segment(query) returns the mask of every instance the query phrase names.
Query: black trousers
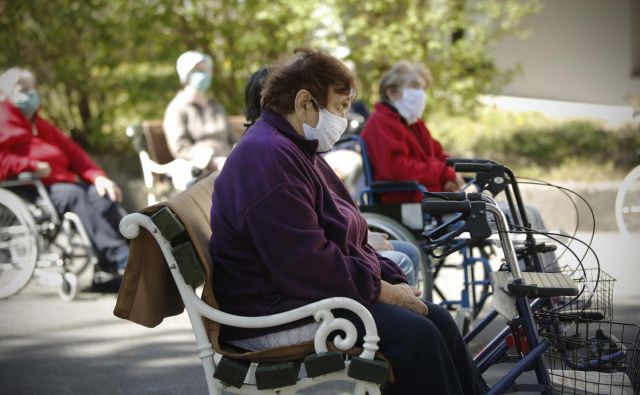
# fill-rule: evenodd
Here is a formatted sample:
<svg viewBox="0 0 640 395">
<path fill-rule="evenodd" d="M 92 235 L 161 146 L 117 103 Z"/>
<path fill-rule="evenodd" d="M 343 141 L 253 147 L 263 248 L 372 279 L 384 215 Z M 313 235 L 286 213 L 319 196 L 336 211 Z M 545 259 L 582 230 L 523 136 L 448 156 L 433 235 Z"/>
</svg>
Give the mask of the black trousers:
<svg viewBox="0 0 640 395">
<path fill-rule="evenodd" d="M 114 269 L 119 261 L 126 258 L 129 252 L 128 241 L 120 234 L 118 229 L 119 223 L 122 218 L 122 214 L 119 206 L 106 197 L 100 196 L 93 185 L 64 183 L 57 183 L 48 187 L 52 202 L 59 213 L 72 212 L 78 215 L 99 256 L 102 268 L 106 270 Z"/>
<path fill-rule="evenodd" d="M 367 307 L 373 316 L 380 337 L 379 350 L 391 363 L 396 382 L 385 390 L 385 394 L 403 395 L 434 394 L 443 395 L 452 394 L 484 394 L 489 389 L 468 351 L 461 335 L 450 313 L 441 306 L 426 301 L 429 311 L 428 316 L 422 316 L 397 306 L 376 302 Z M 361 335 L 364 331 L 363 326 L 347 312 L 342 311 L 338 314 L 353 321 Z"/>
</svg>

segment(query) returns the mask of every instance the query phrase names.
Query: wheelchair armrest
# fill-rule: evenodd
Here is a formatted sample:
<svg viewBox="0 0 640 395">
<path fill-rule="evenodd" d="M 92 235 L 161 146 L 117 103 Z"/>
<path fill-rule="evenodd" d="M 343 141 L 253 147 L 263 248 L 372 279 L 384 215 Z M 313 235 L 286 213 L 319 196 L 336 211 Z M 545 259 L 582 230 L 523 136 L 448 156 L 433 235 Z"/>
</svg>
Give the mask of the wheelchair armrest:
<svg viewBox="0 0 640 395">
<path fill-rule="evenodd" d="M 30 185 L 35 185 L 41 182 L 39 176 L 34 172 L 21 172 L 14 178 L 2 181 L 0 181 L 0 187 L 10 187 Z"/>
<path fill-rule="evenodd" d="M 32 172 L 21 172 L 23 173 L 19 173 L 17 177 L 17 180 L 22 181 L 32 181 L 40 179 L 40 178 L 36 173 Z"/>
</svg>

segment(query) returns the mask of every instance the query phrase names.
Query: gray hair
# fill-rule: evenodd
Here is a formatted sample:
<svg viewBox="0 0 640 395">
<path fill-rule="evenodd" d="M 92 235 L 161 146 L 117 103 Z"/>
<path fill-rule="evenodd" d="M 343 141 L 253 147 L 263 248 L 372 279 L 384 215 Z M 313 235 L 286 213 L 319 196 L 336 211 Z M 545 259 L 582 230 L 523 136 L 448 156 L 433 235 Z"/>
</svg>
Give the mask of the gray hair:
<svg viewBox="0 0 640 395">
<path fill-rule="evenodd" d="M 12 92 L 14 88 L 19 82 L 30 81 L 35 82 L 35 77 L 31 71 L 17 67 L 12 67 L 4 72 L 0 77 L 0 99 L 4 99 L 8 97 Z"/>
<path fill-rule="evenodd" d="M 379 89 L 380 97 L 383 102 L 387 102 L 390 100 L 386 92 L 389 89 L 399 89 L 404 86 L 409 79 L 412 73 L 416 73 L 426 81 L 426 88 L 430 87 L 433 81 L 433 78 L 430 70 L 421 62 L 411 62 L 404 60 L 397 63 L 388 71 L 383 75 Z"/>
</svg>

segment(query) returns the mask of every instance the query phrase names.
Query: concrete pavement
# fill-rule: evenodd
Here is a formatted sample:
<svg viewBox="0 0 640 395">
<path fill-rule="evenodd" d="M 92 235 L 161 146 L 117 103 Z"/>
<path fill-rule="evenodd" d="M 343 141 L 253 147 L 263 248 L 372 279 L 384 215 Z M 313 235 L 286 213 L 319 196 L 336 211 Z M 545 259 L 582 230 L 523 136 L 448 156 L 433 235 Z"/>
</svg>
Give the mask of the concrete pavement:
<svg viewBox="0 0 640 395">
<path fill-rule="evenodd" d="M 0 394 L 89 394 L 93 395 L 114 394 L 207 394 L 202 368 L 196 354 L 192 332 L 185 314 L 167 319 L 157 328 L 150 329 L 116 318 L 111 314 L 116 300 L 113 294 L 81 293 L 76 301 L 69 303 L 62 302 L 57 298 L 55 289 L 31 284 L 22 292 L 0 303 Z M 640 243 L 632 239 L 622 239 L 615 233 L 598 233 L 593 246 L 600 255 L 603 269 L 618 278 L 614 294 L 615 300 L 614 319 L 640 325 L 640 269 L 638 262 Z M 338 386 L 317 389 L 311 393 L 324 394 L 333 392 Z M 487 375 L 491 382 L 505 370 L 491 370 Z"/>
</svg>

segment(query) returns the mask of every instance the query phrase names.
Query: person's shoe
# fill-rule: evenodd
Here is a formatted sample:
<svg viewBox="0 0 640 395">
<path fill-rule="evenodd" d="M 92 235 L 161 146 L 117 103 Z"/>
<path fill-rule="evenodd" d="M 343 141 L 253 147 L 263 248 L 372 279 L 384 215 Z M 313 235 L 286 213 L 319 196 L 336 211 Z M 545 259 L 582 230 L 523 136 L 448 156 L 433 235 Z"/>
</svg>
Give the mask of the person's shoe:
<svg viewBox="0 0 640 395">
<path fill-rule="evenodd" d="M 95 271 L 90 291 L 100 293 L 117 293 L 119 290 L 121 282 L 121 276 L 117 274 L 101 271 Z"/>
</svg>

